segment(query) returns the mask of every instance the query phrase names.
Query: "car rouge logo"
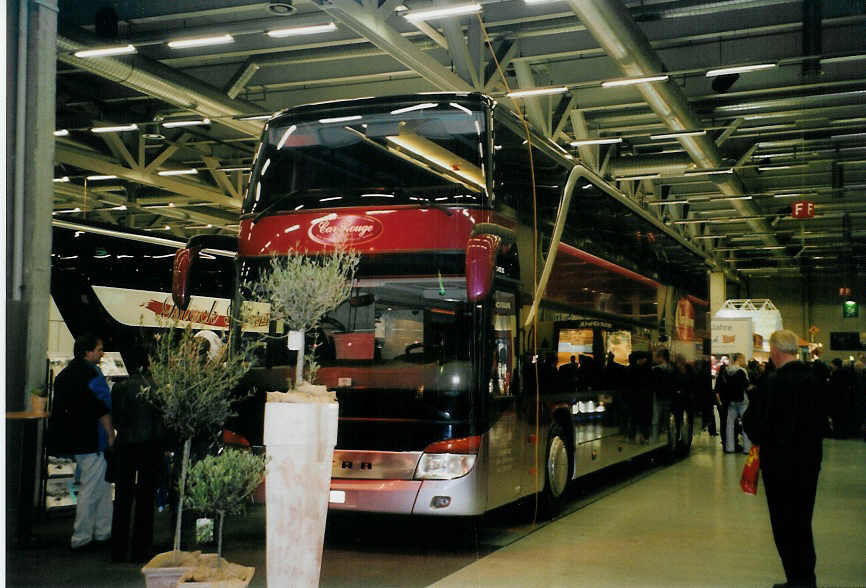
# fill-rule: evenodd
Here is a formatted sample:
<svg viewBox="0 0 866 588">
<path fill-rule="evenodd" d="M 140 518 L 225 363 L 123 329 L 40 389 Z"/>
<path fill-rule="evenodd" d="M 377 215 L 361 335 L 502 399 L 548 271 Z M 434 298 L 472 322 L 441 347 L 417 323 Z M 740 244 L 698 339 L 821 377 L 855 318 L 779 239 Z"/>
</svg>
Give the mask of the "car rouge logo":
<svg viewBox="0 0 866 588">
<path fill-rule="evenodd" d="M 346 215 L 333 218 L 326 218 L 312 224 L 308 232 L 309 237 L 317 243 L 329 245 L 355 245 L 369 242 L 379 237 L 383 231 L 383 225 L 379 220 L 368 216 Z"/>
</svg>

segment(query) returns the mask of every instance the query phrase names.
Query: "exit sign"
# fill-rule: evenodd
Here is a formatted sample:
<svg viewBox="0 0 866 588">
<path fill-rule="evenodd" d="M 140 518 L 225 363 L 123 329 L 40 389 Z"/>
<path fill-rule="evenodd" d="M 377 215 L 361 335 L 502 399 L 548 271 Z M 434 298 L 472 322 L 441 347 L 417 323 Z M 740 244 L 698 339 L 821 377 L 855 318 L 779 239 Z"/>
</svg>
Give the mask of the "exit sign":
<svg viewBox="0 0 866 588">
<path fill-rule="evenodd" d="M 852 300 L 848 300 L 843 302 L 842 307 L 842 314 L 843 318 L 857 318 L 859 315 L 859 308 L 857 302 Z"/>
<path fill-rule="evenodd" d="M 815 206 L 814 202 L 806 200 L 793 202 L 791 205 L 791 214 L 794 219 L 804 219 L 813 218 L 815 215 Z"/>
</svg>

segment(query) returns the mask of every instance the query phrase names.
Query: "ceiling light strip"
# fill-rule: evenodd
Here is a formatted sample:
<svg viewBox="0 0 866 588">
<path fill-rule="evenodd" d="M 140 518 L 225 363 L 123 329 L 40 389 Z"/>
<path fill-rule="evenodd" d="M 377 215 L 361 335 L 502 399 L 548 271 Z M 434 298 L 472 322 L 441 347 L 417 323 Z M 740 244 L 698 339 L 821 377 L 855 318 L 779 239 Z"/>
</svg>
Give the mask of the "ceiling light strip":
<svg viewBox="0 0 866 588">
<path fill-rule="evenodd" d="M 651 140 L 659 140 L 677 138 L 691 136 L 697 136 L 706 135 L 706 130 L 702 129 L 698 130 L 685 130 L 669 133 L 649 135 Z"/>
<path fill-rule="evenodd" d="M 605 81 L 600 85 L 604 88 L 633 85 L 635 84 L 668 81 L 669 79 L 669 75 L 659 75 L 655 76 L 649 76 L 634 78 L 627 78 Z"/>
<path fill-rule="evenodd" d="M 481 4 L 477 3 L 456 5 L 443 8 L 424 10 L 409 11 L 401 15 L 409 21 L 418 21 L 429 20 L 454 16 L 458 16 L 477 13 L 481 11 Z"/>
<path fill-rule="evenodd" d="M 558 94 L 568 92 L 568 86 L 557 86 L 555 87 L 546 87 L 513 91 L 506 94 L 507 97 L 512 98 L 519 98 L 531 96 L 545 95 Z"/>
<path fill-rule="evenodd" d="M 333 21 L 326 24 L 295 27 L 271 30 L 266 32 L 267 35 L 273 38 L 282 38 L 292 36 L 296 36 L 309 35 L 330 32 L 337 30 L 337 27 Z"/>
<path fill-rule="evenodd" d="M 172 40 L 167 43 L 168 47 L 175 49 L 191 48 L 215 45 L 226 44 L 234 42 L 234 38 L 228 34 L 213 36 Z"/>
<path fill-rule="evenodd" d="M 624 140 L 620 137 L 611 137 L 609 138 L 583 139 L 569 142 L 569 145 L 575 147 L 587 145 L 604 144 L 613 144 L 620 143 Z"/>
<path fill-rule="evenodd" d="M 712 77 L 737 74 L 749 72 L 770 69 L 777 67 L 777 63 L 763 63 L 759 64 L 739 66 L 735 66 L 713 69 L 706 72 L 705 77 Z"/>
<path fill-rule="evenodd" d="M 74 52 L 74 57 L 84 58 L 103 57 L 123 55 L 133 54 L 137 53 L 136 48 L 130 44 L 125 45 L 104 47 L 92 49 L 82 50 Z"/>
</svg>

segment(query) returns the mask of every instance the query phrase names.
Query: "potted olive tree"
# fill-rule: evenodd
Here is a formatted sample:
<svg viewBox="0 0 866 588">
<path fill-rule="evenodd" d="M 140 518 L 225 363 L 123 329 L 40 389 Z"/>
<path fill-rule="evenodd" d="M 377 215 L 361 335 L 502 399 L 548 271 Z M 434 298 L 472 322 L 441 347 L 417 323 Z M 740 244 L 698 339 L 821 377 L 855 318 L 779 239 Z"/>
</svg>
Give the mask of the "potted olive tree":
<svg viewBox="0 0 866 588">
<path fill-rule="evenodd" d="M 227 562 L 222 557 L 224 516 L 243 514 L 251 496 L 264 478 L 266 459 L 251 452 L 234 449 L 227 449 L 218 455 L 205 457 L 190 468 L 185 503 L 189 508 L 205 513 L 216 515 L 218 522 L 216 555 L 202 556 L 200 563 L 196 568 L 185 573 L 180 580 L 182 585 L 199 587 L 228 585 L 235 586 L 247 586 L 252 578 L 255 569 Z"/>
<path fill-rule="evenodd" d="M 329 497 L 332 457 L 337 435 L 338 407 L 335 398 L 324 389 L 304 382 L 303 333 L 317 327 L 326 313 L 336 308 L 349 297 L 355 272 L 360 258 L 359 254 L 338 249 L 331 254 L 311 255 L 292 251 L 285 257 L 273 257 L 269 269 L 259 281 L 248 286 L 259 301 L 270 303 L 273 318 L 282 319 L 290 329 L 300 333 L 294 381 L 295 390 L 288 393 L 269 392 L 265 408 L 264 442 L 270 460 L 266 482 L 267 585 L 272 586 L 318 586 L 325 524 Z"/>
<path fill-rule="evenodd" d="M 246 283 L 254 299 L 270 304 L 271 320 L 283 320 L 288 327 L 290 343 L 294 339 L 298 348 L 295 370 L 294 387 L 299 388 L 304 380 L 304 337 L 306 332 L 316 328 L 326 313 L 335 309 L 349 297 L 356 268 L 360 259 L 360 254 L 343 249 L 337 249 L 329 254 L 314 256 L 291 250 L 286 256 L 272 257 L 268 268 L 258 281 Z"/>
<path fill-rule="evenodd" d="M 220 426 L 232 415 L 233 391 L 250 367 L 251 349 L 247 347 L 228 354 L 226 346 L 217 354 L 208 355 L 202 347 L 203 343 L 188 325 L 185 329 L 169 328 L 158 335 L 149 358 L 153 385 L 142 390 L 141 395 L 161 410 L 165 424 L 183 443 L 181 469 L 178 484 L 177 518 L 172 552 L 157 555 L 142 568 L 148 588 L 174 585 L 184 569 L 196 565 L 197 555 L 179 551 L 186 480 L 192 442 L 195 436 Z"/>
</svg>

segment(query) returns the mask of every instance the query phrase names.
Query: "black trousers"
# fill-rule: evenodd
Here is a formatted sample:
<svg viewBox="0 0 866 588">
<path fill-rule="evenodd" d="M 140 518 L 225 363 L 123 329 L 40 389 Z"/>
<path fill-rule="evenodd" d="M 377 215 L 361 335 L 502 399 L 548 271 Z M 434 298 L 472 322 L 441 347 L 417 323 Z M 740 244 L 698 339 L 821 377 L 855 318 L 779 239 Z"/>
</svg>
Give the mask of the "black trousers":
<svg viewBox="0 0 866 588">
<path fill-rule="evenodd" d="M 812 587 L 816 585 L 815 569 L 816 556 L 811 525 L 815 501 L 820 465 L 793 466 L 775 469 L 762 462 L 762 472 L 774 539 L 785 572 L 787 583 L 793 587 Z"/>
<path fill-rule="evenodd" d="M 111 553 L 113 561 L 146 561 L 151 555 L 153 539 L 154 514 L 156 491 L 162 465 L 162 447 L 155 441 L 118 447 L 114 459 L 115 496 L 112 527 Z M 134 515 L 134 526 L 132 520 L 133 504 L 135 504 Z"/>
</svg>

